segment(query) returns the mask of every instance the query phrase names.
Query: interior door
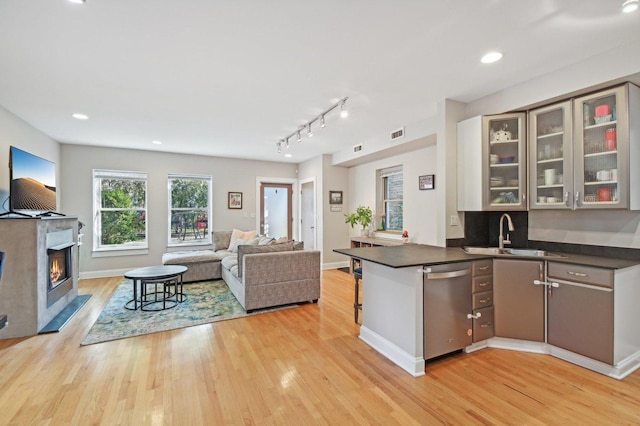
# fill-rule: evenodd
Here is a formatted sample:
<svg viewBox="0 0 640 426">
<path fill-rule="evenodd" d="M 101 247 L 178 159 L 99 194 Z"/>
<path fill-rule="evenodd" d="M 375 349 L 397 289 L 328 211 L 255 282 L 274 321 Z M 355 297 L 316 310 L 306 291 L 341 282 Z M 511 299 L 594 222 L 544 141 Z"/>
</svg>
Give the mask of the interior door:
<svg viewBox="0 0 640 426">
<path fill-rule="evenodd" d="M 304 247 L 307 249 L 315 249 L 315 230 L 316 226 L 315 215 L 315 182 L 311 181 L 310 182 L 306 182 L 301 185 L 301 232 L 301 239 L 304 243 Z"/>
<path fill-rule="evenodd" d="M 262 182 L 260 188 L 260 233 L 269 236 L 276 238 L 280 238 L 285 237 L 289 240 L 293 239 L 292 224 L 293 226 L 292 203 L 292 184 L 272 183 Z"/>
</svg>

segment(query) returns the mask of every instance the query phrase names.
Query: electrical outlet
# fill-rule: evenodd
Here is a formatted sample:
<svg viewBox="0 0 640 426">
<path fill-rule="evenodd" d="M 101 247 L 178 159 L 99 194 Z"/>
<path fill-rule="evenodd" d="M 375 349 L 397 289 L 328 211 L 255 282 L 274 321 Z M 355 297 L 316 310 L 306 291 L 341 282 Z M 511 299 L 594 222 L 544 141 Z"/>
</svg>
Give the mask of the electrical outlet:
<svg viewBox="0 0 640 426">
<path fill-rule="evenodd" d="M 450 218 L 450 226 L 457 226 L 459 225 L 458 218 L 456 215 L 451 215 Z"/>
</svg>

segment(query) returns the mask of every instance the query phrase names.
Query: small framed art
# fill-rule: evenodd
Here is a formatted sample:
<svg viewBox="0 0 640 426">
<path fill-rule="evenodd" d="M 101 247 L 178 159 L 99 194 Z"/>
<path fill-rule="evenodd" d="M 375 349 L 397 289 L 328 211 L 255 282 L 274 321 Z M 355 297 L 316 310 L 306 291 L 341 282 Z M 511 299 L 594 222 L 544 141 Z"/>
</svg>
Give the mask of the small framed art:
<svg viewBox="0 0 640 426">
<path fill-rule="evenodd" d="M 231 209 L 242 209 L 242 192 L 229 192 L 228 195 L 228 208 Z"/>
<path fill-rule="evenodd" d="M 329 204 L 343 204 L 343 191 L 329 191 Z"/>
<path fill-rule="evenodd" d="M 419 190 L 430 190 L 435 188 L 435 175 L 431 174 L 432 175 L 425 175 L 419 176 Z"/>
</svg>

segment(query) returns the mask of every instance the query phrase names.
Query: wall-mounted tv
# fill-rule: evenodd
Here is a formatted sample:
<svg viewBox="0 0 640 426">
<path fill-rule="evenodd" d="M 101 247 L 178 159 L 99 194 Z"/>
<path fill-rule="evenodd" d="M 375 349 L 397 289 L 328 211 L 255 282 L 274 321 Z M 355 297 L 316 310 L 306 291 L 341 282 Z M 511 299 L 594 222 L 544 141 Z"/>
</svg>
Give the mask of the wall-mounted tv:
<svg viewBox="0 0 640 426">
<path fill-rule="evenodd" d="M 56 198 L 56 164 L 52 162 L 12 146 L 10 150 L 10 211 L 26 210 L 44 212 L 55 212 L 57 207 Z"/>
</svg>

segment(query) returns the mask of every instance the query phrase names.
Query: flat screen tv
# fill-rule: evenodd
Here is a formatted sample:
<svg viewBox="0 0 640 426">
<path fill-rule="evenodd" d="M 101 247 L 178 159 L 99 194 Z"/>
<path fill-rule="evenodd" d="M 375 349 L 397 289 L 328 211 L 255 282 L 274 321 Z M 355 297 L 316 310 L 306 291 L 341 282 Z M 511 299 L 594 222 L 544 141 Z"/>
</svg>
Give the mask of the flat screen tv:
<svg viewBox="0 0 640 426">
<path fill-rule="evenodd" d="M 55 212 L 57 207 L 56 198 L 56 168 L 55 163 L 11 146 L 10 151 L 10 211 L 28 210 L 40 213 L 49 212 Z"/>
</svg>

